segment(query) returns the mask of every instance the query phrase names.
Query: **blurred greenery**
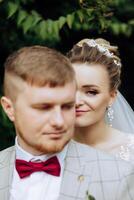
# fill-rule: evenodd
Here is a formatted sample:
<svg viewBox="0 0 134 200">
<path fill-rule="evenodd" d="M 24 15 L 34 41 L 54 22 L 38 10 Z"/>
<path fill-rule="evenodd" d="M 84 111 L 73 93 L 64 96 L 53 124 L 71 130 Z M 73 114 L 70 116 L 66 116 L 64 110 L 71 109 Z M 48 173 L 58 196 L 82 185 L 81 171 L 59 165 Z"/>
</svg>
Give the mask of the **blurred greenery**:
<svg viewBox="0 0 134 200">
<path fill-rule="evenodd" d="M 131 41 L 133 41 L 134 25 L 134 0 L 70 0 L 66 1 L 58 0 L 48 0 L 44 1 L 40 0 L 0 0 L 0 39 L 1 43 L 0 54 L 0 95 L 2 95 L 3 69 L 3 64 L 6 58 L 10 53 L 23 46 L 27 46 L 37 44 L 45 45 L 54 48 L 58 49 L 64 53 L 70 49 L 74 43 L 81 39 L 85 37 L 105 37 L 106 39 L 110 39 L 117 44 L 122 48 L 124 47 L 122 43 L 128 48 L 128 52 L 132 55 L 134 51 Z M 0 149 L 4 149 L 4 148 L 13 144 L 15 135 L 13 125 L 7 118 L 0 107 L 0 133 L 1 137 L 0 142 Z M 128 63 L 123 56 L 124 62 Z M 124 49 L 124 55 L 126 52 Z"/>
</svg>

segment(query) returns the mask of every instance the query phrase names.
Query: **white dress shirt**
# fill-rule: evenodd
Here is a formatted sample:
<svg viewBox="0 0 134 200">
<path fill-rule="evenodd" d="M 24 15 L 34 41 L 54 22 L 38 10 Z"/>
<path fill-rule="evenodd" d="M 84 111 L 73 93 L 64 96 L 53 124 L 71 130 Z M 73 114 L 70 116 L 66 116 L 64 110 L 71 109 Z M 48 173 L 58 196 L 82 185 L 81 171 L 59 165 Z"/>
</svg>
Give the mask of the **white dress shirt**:
<svg viewBox="0 0 134 200">
<path fill-rule="evenodd" d="M 51 157 L 55 155 L 57 156 L 61 166 L 61 173 L 59 177 L 48 174 L 44 172 L 37 172 L 33 173 L 29 176 L 25 178 L 21 179 L 19 176 L 17 171 L 16 170 L 16 169 L 14 165 L 13 179 L 10 191 L 10 200 L 57 200 L 59 196 L 61 183 L 64 167 L 64 161 L 67 149 L 67 145 L 61 152 L 57 154 L 52 155 L 48 155 L 34 156 L 27 152 L 22 149 L 18 144 L 16 138 L 16 145 L 15 143 L 16 149 L 16 158 L 28 161 L 35 161 L 39 160 L 44 161 Z"/>
</svg>

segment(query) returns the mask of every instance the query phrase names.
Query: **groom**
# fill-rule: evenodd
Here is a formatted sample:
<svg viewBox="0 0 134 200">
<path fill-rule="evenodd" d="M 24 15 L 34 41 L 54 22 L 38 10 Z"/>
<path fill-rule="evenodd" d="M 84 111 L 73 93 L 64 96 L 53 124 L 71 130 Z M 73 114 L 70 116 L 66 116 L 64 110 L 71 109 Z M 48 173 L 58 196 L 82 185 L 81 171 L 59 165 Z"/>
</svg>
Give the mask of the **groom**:
<svg viewBox="0 0 134 200">
<path fill-rule="evenodd" d="M 89 147 L 71 140 L 73 135 L 75 119 L 75 98 L 76 90 L 75 75 L 70 63 L 66 57 L 56 51 L 46 47 L 38 46 L 24 47 L 7 58 L 5 65 L 4 90 L 4 95 L 1 99 L 1 103 L 5 112 L 14 124 L 16 132 L 16 137 L 15 146 L 11 147 L 0 152 L 0 200 L 77 200 L 84 200 L 88 199 L 105 200 L 130 200 L 134 199 L 134 170 L 129 164 L 109 156 L 108 155 Z"/>
</svg>

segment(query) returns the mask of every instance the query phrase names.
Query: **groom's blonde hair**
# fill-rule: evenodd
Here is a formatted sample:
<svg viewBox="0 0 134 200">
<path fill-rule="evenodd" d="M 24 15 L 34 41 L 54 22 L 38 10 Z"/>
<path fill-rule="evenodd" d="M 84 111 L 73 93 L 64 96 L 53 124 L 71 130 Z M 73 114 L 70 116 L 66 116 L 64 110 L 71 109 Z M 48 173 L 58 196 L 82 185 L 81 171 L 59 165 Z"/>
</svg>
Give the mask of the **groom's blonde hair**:
<svg viewBox="0 0 134 200">
<path fill-rule="evenodd" d="M 63 86 L 67 83 L 73 81 L 75 78 L 74 72 L 70 62 L 65 56 L 53 49 L 47 47 L 39 46 L 32 46 L 30 47 L 26 47 L 22 48 L 14 53 L 8 57 L 5 63 L 5 67 L 4 88 L 4 94 L 12 99 L 12 98 L 16 98 L 17 93 L 18 89 L 22 89 L 21 87 L 24 82 L 31 85 L 36 86 L 42 87 L 46 85 L 49 85 L 50 87 Z"/>
</svg>

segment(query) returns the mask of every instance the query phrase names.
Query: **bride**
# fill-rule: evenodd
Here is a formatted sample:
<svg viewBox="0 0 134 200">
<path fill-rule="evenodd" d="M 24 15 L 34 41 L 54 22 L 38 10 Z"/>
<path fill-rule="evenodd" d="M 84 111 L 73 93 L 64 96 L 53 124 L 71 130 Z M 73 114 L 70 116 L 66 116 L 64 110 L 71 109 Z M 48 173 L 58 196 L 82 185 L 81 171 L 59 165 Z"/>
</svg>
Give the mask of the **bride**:
<svg viewBox="0 0 134 200">
<path fill-rule="evenodd" d="M 76 73 L 77 88 L 76 101 L 76 126 L 75 130 L 74 139 L 79 142 L 84 143 L 112 154 L 123 159 L 127 161 L 134 161 L 134 112 L 123 97 L 118 90 L 120 83 L 121 66 L 121 61 L 118 55 L 118 48 L 115 46 L 111 46 L 109 42 L 101 38 L 95 40 L 91 39 L 86 39 L 82 40 L 75 45 L 73 47 L 68 53 L 67 55 L 71 62 Z"/>
</svg>

